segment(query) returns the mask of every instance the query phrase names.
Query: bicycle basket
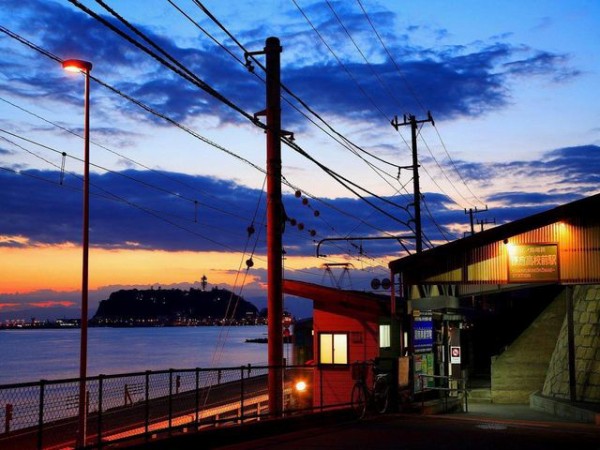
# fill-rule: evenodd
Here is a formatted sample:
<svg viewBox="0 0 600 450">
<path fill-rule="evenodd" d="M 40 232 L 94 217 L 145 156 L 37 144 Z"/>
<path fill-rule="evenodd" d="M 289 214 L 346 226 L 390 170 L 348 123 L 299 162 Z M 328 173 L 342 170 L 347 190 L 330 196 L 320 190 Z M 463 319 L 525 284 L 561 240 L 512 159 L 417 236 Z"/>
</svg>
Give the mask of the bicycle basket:
<svg viewBox="0 0 600 450">
<path fill-rule="evenodd" d="M 366 379 L 367 371 L 367 363 L 363 362 L 356 362 L 352 364 L 352 380 L 356 381 L 362 379 L 362 380 Z"/>
</svg>

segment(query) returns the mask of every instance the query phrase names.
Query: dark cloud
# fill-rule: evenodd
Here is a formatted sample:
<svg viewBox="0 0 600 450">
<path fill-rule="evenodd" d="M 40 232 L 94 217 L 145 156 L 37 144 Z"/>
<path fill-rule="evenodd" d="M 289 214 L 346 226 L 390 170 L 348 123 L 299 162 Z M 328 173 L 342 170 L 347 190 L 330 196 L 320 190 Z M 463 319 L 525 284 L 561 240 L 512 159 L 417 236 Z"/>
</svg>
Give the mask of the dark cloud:
<svg viewBox="0 0 600 450">
<path fill-rule="evenodd" d="M 252 223 L 256 231 L 252 239 L 258 238 L 257 252 L 265 252 L 265 217 L 264 196 L 257 190 L 244 187 L 231 182 L 206 177 L 160 172 L 126 170 L 118 173 L 92 174 L 91 179 L 91 242 L 93 246 L 112 248 L 140 248 L 174 250 L 242 251 L 246 242 L 248 228 Z M 0 171 L 0 187 L 6 194 L 4 200 L 4 212 L 0 218 L 0 229 L 5 236 L 23 236 L 29 239 L 28 243 L 6 241 L 3 245 L 57 244 L 67 242 L 79 243 L 81 231 L 81 179 L 67 173 L 63 185 L 59 185 L 60 173 L 56 171 L 25 170 L 18 173 Z M 295 221 L 294 225 L 288 221 L 284 237 L 284 244 L 292 255 L 314 255 L 314 241 L 331 234 L 342 235 L 354 231 L 363 235 L 377 234 L 384 230 L 406 230 L 402 224 L 372 210 L 358 199 L 340 199 L 319 201 L 286 195 L 284 201 L 287 216 Z M 409 218 L 406 212 L 376 199 L 369 200 L 405 223 Z M 406 199 L 392 199 L 402 205 L 407 203 Z"/>
<path fill-rule="evenodd" d="M 259 236 L 256 253 L 265 253 L 264 196 L 257 190 L 213 178 L 165 172 L 127 170 L 122 172 L 92 175 L 91 220 L 91 240 L 93 246 L 109 248 L 140 248 L 170 250 L 190 250 L 241 251 L 245 247 L 248 226 L 254 222 L 254 237 Z M 347 198 L 315 200 L 289 194 L 283 197 L 287 216 L 304 225 L 303 231 L 288 221 L 284 235 L 284 246 L 289 256 L 316 255 L 316 243 L 324 239 L 320 248 L 320 255 L 343 254 L 356 270 L 363 262 L 370 267 L 380 267 L 372 272 L 352 271 L 349 280 L 340 269 L 328 275 L 318 266 L 302 272 L 289 272 L 288 277 L 325 284 L 340 282 L 347 288 L 368 289 L 371 278 L 380 277 L 387 260 L 403 255 L 404 247 L 413 248 L 410 230 L 389 218 L 374 212 L 360 200 Z M 1 245 L 14 247 L 41 244 L 78 243 L 81 235 L 81 180 L 69 174 L 61 186 L 59 172 L 27 170 L 17 173 L 0 170 L 0 189 L 4 192 L 0 228 L 3 239 Z M 536 192 L 499 192 L 485 199 L 494 205 L 501 205 L 477 215 L 477 219 L 500 224 L 522 218 L 580 198 L 582 189 L 597 180 L 600 146 L 583 146 L 557 149 L 547 152 L 539 162 L 515 162 L 512 166 L 515 172 L 525 172 L 530 177 L 543 177 L 547 174 L 562 175 L 563 183 L 575 183 L 572 190 Z M 469 221 L 468 215 L 443 194 L 424 193 L 423 224 L 425 248 L 462 237 Z M 77 308 L 66 303 L 77 301 L 77 292 L 65 293 L 42 291 L 30 295 L 0 295 L 0 317 L 58 317 L 77 314 Z M 259 280 L 244 293 L 258 306 L 264 303 L 264 271 L 254 271 Z M 292 298 L 289 308 L 300 316 L 310 315 L 310 304 Z M 401 220 L 408 220 L 407 212 L 369 197 L 373 202 Z M 105 298 L 112 288 L 108 287 L 92 293 L 92 305 Z M 394 239 L 377 240 L 359 239 L 375 235 L 404 236 L 402 243 Z M 482 166 L 492 178 L 496 170 L 504 173 L 511 164 L 498 168 L 491 164 Z M 388 200 L 405 206 L 410 200 L 399 195 Z M 477 174 L 476 167 L 457 161 L 459 167 L 469 167 Z M 341 236 L 356 239 L 330 240 Z M 316 236 L 310 236 L 309 230 L 316 230 Z M 317 280 L 314 273 L 323 273 Z M 194 200 L 199 202 L 196 211 Z"/>
<path fill-rule="evenodd" d="M 419 106 L 412 94 L 416 91 L 420 102 L 441 118 L 478 115 L 505 106 L 511 97 L 507 82 L 514 76 L 546 76 L 556 80 L 577 76 L 579 71 L 568 66 L 568 56 L 503 43 L 435 48 L 412 47 L 404 37 L 396 34 L 393 15 L 386 11 L 371 11 L 397 63 L 401 65 L 402 74 L 372 37 L 370 29 L 361 12 L 337 3 L 335 8 L 353 36 L 362 43 L 366 34 L 371 36 L 364 50 L 371 61 L 371 68 L 360 59 L 326 5 L 314 5 L 308 10 L 316 25 L 334 44 L 349 71 L 372 100 L 389 118 L 398 113 L 398 107 L 411 111 Z M 18 0 L 11 0 L 5 6 L 15 11 L 13 25 L 42 47 L 63 58 L 73 57 L 91 60 L 96 65 L 93 73 L 162 112 L 178 120 L 205 114 L 216 115 L 224 122 L 246 120 L 192 84 L 167 69 L 83 12 L 55 2 L 34 1 L 25 9 Z M 281 29 L 281 40 L 284 47 L 282 81 L 320 113 L 363 119 L 375 117 L 374 107 L 348 75 L 328 54 L 295 58 L 297 48 L 314 49 L 317 37 L 301 16 L 296 14 L 291 22 Z M 264 84 L 220 49 L 216 50 L 203 36 L 195 48 L 184 47 L 146 27 L 138 26 L 146 35 L 216 90 L 251 114 L 264 108 Z M 12 93 L 32 97 L 43 95 L 51 98 L 80 102 L 78 96 L 68 97 L 58 80 L 62 75 L 59 70 L 49 70 L 49 65 L 29 64 L 34 56 L 23 51 L 22 56 L 1 64 L 10 84 Z M 290 111 L 285 119 L 298 126 L 302 118 Z M 373 72 L 377 72 L 387 89 L 381 87 Z M 437 37 L 443 36 L 446 30 L 437 30 Z M 239 57 L 243 57 L 239 49 L 232 49 Z M 389 96 L 389 87 L 393 87 L 394 95 Z M 406 80 L 413 87 L 409 90 L 405 85 Z M 113 24 L 117 20 L 104 15 Z"/>
<path fill-rule="evenodd" d="M 258 237 L 257 252 L 265 251 L 265 217 L 264 196 L 260 191 L 215 178 L 163 172 L 125 170 L 91 176 L 91 241 L 94 246 L 110 248 L 139 248 L 173 250 L 189 250 L 242 251 L 248 236 L 247 228 L 252 224 L 255 230 L 252 240 Z M 5 236 L 23 236 L 31 240 L 24 245 L 20 240 L 7 240 L 2 245 L 9 246 L 79 242 L 81 226 L 81 179 L 67 173 L 63 185 L 59 185 L 60 175 L 57 171 L 24 170 L 18 173 L 0 171 L 0 188 L 4 193 L 0 229 Z M 382 214 L 359 199 L 344 198 L 320 200 L 284 195 L 284 204 L 287 216 L 296 222 L 285 224 L 284 244 L 291 255 L 315 255 L 315 243 L 324 238 L 344 236 L 410 235 L 415 226 L 410 223 L 411 213 L 404 210 L 411 201 L 410 196 L 391 197 L 386 200 L 365 198 L 388 214 Z M 540 161 L 508 163 L 502 166 L 481 164 L 481 168 L 491 177 L 505 175 L 509 169 L 539 180 L 542 192 L 501 192 L 488 197 L 485 201 L 498 206 L 488 215 L 499 223 L 523 217 L 597 192 L 600 157 L 600 146 L 584 146 L 551 150 Z M 455 224 L 468 224 L 468 217 L 446 195 L 425 192 L 425 207 L 423 211 L 423 227 L 430 241 L 457 239 Z M 323 253 L 340 252 L 360 253 L 360 241 L 337 243 Z M 390 242 L 378 241 L 367 244 L 375 256 L 389 254 Z M 548 189 L 542 180 L 550 174 L 560 188 Z M 473 173 L 477 173 L 476 167 L 456 161 L 458 168 L 470 167 Z"/>
</svg>

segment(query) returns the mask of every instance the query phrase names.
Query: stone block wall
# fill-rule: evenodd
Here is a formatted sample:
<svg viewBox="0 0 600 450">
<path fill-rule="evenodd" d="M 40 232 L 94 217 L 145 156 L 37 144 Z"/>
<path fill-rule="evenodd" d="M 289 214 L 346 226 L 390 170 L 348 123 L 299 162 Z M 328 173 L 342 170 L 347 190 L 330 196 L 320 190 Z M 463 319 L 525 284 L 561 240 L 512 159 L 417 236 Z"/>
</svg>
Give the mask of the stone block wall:
<svg viewBox="0 0 600 450">
<path fill-rule="evenodd" d="M 575 339 L 576 401 L 593 402 L 600 403 L 600 285 L 582 285 L 574 287 L 573 298 L 574 310 L 573 314 Z M 543 387 L 542 394 L 548 397 L 570 400 L 569 387 L 567 325 L 565 316 L 560 332 L 550 363 L 547 376 Z"/>
<path fill-rule="evenodd" d="M 529 397 L 533 392 L 540 391 L 544 385 L 549 364 L 552 357 L 565 315 L 566 296 L 563 291 L 506 350 L 492 361 L 491 372 L 491 397 L 493 403 L 518 404 L 529 404 Z M 510 322 L 505 325 L 510 327 Z"/>
</svg>

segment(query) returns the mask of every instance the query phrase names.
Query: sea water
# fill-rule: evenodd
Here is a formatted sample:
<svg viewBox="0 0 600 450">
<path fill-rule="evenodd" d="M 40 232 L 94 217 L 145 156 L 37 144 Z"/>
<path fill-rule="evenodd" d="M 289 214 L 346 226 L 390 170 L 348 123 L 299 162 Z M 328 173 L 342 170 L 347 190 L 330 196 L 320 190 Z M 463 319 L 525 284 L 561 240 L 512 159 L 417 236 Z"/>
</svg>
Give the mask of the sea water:
<svg viewBox="0 0 600 450">
<path fill-rule="evenodd" d="M 145 328 L 88 328 L 88 355 L 87 372 L 88 376 L 106 375 L 154 370 L 227 367 L 239 367 L 243 365 L 266 365 L 268 359 L 267 345 L 259 343 L 247 343 L 246 339 L 264 338 L 267 334 L 267 326 L 234 326 L 228 327 L 167 327 Z M 38 381 L 42 379 L 53 380 L 78 377 L 80 356 L 80 329 L 21 329 L 21 330 L 0 330 L 0 385 L 5 384 Z M 285 348 L 284 357 L 291 349 Z"/>
</svg>

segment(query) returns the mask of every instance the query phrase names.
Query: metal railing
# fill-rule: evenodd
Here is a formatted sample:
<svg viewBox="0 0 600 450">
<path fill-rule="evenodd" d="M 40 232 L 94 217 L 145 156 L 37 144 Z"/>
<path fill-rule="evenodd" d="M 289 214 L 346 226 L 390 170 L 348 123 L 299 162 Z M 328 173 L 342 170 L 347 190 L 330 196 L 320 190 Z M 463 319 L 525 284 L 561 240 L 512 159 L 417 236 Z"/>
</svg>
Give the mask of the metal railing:
<svg viewBox="0 0 600 450">
<path fill-rule="evenodd" d="M 134 439 L 151 439 L 159 434 L 169 434 L 175 431 L 195 431 L 228 423 L 241 423 L 258 420 L 268 415 L 268 400 L 267 377 L 269 366 L 247 366 L 233 368 L 195 369 L 152 371 L 92 377 L 86 378 L 87 396 L 87 427 L 86 448 L 101 448 L 107 444 Z M 49 449 L 75 446 L 78 430 L 79 378 L 5 385 L 0 386 L 0 428 L 0 447 L 4 450 Z M 284 416 L 313 411 L 313 396 L 322 394 L 312 393 L 314 366 L 285 366 L 283 372 L 284 399 Z M 300 378 L 307 383 L 308 391 L 296 392 L 293 388 L 293 382 Z M 321 405 L 317 409 L 345 406 L 337 404 Z"/>
<path fill-rule="evenodd" d="M 438 391 L 444 402 L 444 410 L 448 411 L 448 401 L 449 397 L 455 397 L 459 399 L 464 412 L 468 412 L 468 395 L 466 379 L 460 378 L 455 378 L 450 376 L 432 375 L 418 374 L 418 378 L 419 384 L 415 394 L 419 394 L 421 398 L 421 409 L 424 411 L 427 392 Z M 427 386 L 425 380 L 426 379 L 431 379 L 435 382 L 433 386 Z M 441 386 L 439 381 L 443 381 Z"/>
</svg>

